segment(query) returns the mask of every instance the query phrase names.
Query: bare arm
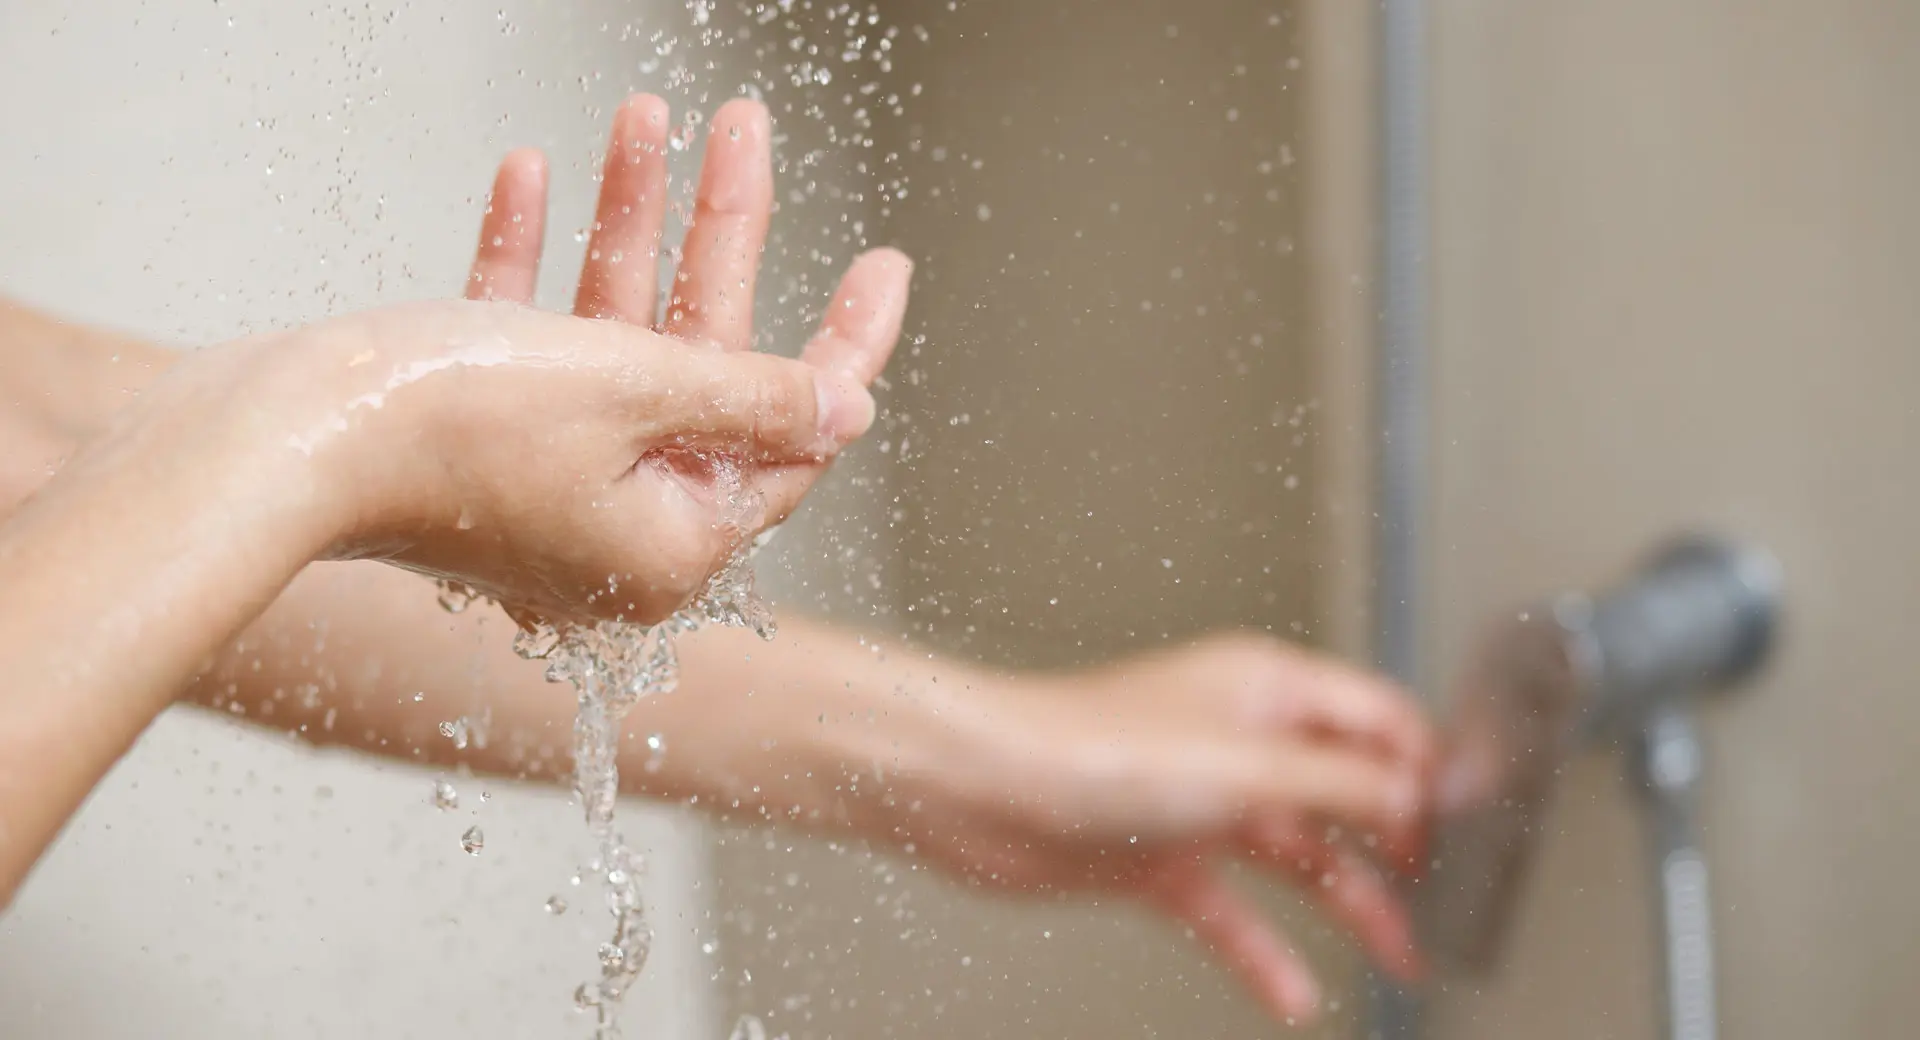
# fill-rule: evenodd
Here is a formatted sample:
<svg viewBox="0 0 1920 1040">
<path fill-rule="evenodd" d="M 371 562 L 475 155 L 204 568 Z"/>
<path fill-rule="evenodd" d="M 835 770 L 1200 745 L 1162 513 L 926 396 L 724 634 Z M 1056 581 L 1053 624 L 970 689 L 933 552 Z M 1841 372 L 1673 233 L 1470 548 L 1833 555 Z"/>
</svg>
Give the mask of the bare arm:
<svg viewBox="0 0 1920 1040">
<path fill-rule="evenodd" d="M 325 543 L 327 534 L 304 481 L 275 476 L 232 435 L 216 438 L 223 450 L 202 451 L 209 439 L 195 431 L 144 423 L 136 435 L 106 442 L 74 463 L 0 529 L 0 587 L 7 589 L 6 610 L 0 614 L 0 666 L 9 680 L 0 689 L 0 907 L 6 904 L 31 867 L 84 797 L 211 652 L 229 641 Z M 191 452 L 200 464 L 184 465 Z"/>
<path fill-rule="evenodd" d="M 171 367 L 0 526 L 0 676 L 0 903 L 5 902 L 87 793 L 147 724 L 314 559 L 370 556 L 453 577 L 520 609 L 559 619 L 663 620 L 727 559 L 719 498 L 659 458 L 686 443 L 712 444 L 730 456 L 797 464 L 862 432 L 871 409 L 842 409 L 810 365 L 762 356 L 721 357 L 637 328 L 549 315 L 503 304 L 449 303 L 392 308 L 210 349 Z M 792 510 L 805 486 L 762 488 L 770 518 Z M 470 433 L 513 422 L 526 438 L 473 438 Z M 609 574 L 624 580 L 620 597 L 607 596 Z"/>
<path fill-rule="evenodd" d="M 899 770 L 958 777 L 961 765 L 991 746 L 982 712 L 1012 679 L 804 621 L 783 620 L 779 639 L 768 642 L 740 629 L 705 629 L 680 637 L 682 677 L 678 690 L 641 701 L 627 718 L 620 762 L 623 790 L 659 799 L 694 802 L 720 812 L 850 826 L 875 818 L 882 784 L 858 785 L 856 775 L 895 777 Z M 494 775 L 565 782 L 570 776 L 573 705 L 569 688 L 545 682 L 543 663 L 521 659 L 509 649 L 513 623 L 494 607 L 478 604 L 457 615 L 440 608 L 429 582 L 373 563 L 323 563 L 310 566 L 188 691 L 193 701 L 323 745 L 344 746 L 441 767 L 463 766 Z M 441 727 L 464 718 L 472 723 L 447 735 Z M 663 753 L 648 747 L 647 736 L 662 734 Z"/>
<path fill-rule="evenodd" d="M 1224 952 L 1275 1011 L 1299 1016 L 1312 1006 L 1313 979 L 1254 905 L 1238 900 L 1216 876 L 1179 865 L 1198 841 L 1266 864 L 1317 897 L 1388 967 L 1406 972 L 1415 965 L 1404 911 L 1359 855 L 1316 837 L 1312 805 L 1364 822 L 1404 848 L 1413 814 L 1385 800 L 1419 772 L 1430 749 L 1419 717 L 1379 683 L 1259 638 L 1232 637 L 1106 670 L 1051 677 L 997 672 L 788 617 L 772 644 L 739 630 L 703 630 L 683 638 L 680 689 L 642 702 L 629 716 L 619 764 L 626 791 L 694 804 L 714 814 L 845 830 L 917 851 L 964 875 L 1026 891 L 1121 886 L 1152 898 Z M 487 605 L 449 615 L 426 580 L 376 563 L 312 563 L 183 690 L 188 701 L 317 743 L 512 777 L 565 782 L 570 772 L 570 693 L 510 650 L 511 621 Z M 178 355 L 31 315 L 0 302 L 0 385 L 22 385 L 23 355 L 50 349 L 96 354 L 75 371 L 160 371 Z M 61 425 L 43 419 L 44 397 L 28 391 L 0 414 L 8 443 L 45 445 L 35 458 L 0 456 L 0 508 L 39 485 L 71 446 L 61 429 L 89 438 L 105 416 L 80 413 Z M 1304 730 L 1376 746 L 1365 759 L 1291 737 Z M 485 721 L 459 748 L 439 727 L 462 716 Z M 142 358 L 142 369 L 119 369 L 109 353 Z M 1306 817 L 1258 808 L 1301 804 Z M 664 755 L 647 747 L 651 734 L 664 737 Z"/>
<path fill-rule="evenodd" d="M 569 775 L 573 707 L 566 688 L 545 683 L 542 666 L 510 651 L 512 624 L 497 608 L 479 604 L 456 616 L 439 607 L 431 582 L 374 562 L 328 562 L 309 565 L 240 636 L 213 652 L 211 668 L 183 683 L 184 700 L 321 744 L 348 747 L 432 765 L 465 767 L 502 776 L 565 782 Z M 906 760 L 927 771 L 978 751 L 954 747 L 968 738 L 952 724 L 978 715 L 946 704 L 945 691 L 979 685 L 975 669 L 789 618 L 773 644 L 738 630 L 703 630 L 682 638 L 683 677 L 679 691 L 645 701 L 628 717 L 621 769 L 625 791 L 753 814 L 852 823 L 877 786 L 850 784 L 851 773 Z M 114 413 L 185 355 L 131 336 L 63 320 L 0 297 L 0 391 L 9 397 L 0 427 L 11 449 L 0 461 L 0 514 L 36 490 L 78 446 L 94 438 Z M 461 748 L 441 733 L 441 725 L 468 715 L 492 720 Z M 643 737 L 659 731 L 673 735 L 665 754 L 652 754 Z"/>
</svg>

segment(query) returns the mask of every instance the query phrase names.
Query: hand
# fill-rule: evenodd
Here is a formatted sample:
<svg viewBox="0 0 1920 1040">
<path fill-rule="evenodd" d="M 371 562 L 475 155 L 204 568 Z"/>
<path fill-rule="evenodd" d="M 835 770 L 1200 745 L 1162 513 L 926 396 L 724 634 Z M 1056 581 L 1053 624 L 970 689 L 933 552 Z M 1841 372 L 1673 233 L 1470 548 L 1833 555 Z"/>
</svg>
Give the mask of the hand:
<svg viewBox="0 0 1920 1040">
<path fill-rule="evenodd" d="M 1234 965 L 1273 1013 L 1299 1021 L 1311 1017 L 1318 1000 L 1314 975 L 1254 903 L 1234 890 L 1220 868 L 1236 858 L 1291 880 L 1355 934 L 1377 965 L 1408 979 L 1420 970 L 1405 906 L 1375 866 L 1417 870 L 1422 847 L 1423 800 L 1435 753 L 1427 726 L 1411 703 L 1381 682 L 1317 656 L 1262 638 L 1232 636 L 1131 659 L 1113 667 L 967 692 L 982 701 L 971 730 L 987 742 L 935 769 L 892 779 L 881 813 L 856 825 L 933 858 L 966 877 L 1018 891 L 1115 890 L 1136 895 L 1188 925 Z"/>
<path fill-rule="evenodd" d="M 668 104 L 653 95 L 634 95 L 615 114 L 592 231 L 575 299 L 575 315 L 645 326 L 675 338 L 729 352 L 748 351 L 753 345 L 753 296 L 773 205 L 770 117 L 762 104 L 746 99 L 731 100 L 714 115 L 681 266 L 663 317 L 658 298 L 658 260 L 667 205 Z M 900 334 L 913 263 L 897 250 L 882 248 L 857 256 L 829 303 L 818 332 L 800 354 L 803 362 L 863 387 L 882 372 Z M 509 154 L 498 169 L 468 284 L 469 298 L 531 302 L 535 289 L 546 219 L 547 167 L 538 151 L 522 150 Z M 825 459 L 788 462 L 763 457 L 755 469 L 755 480 L 790 493 L 808 486 L 824 471 Z"/>
<path fill-rule="evenodd" d="M 568 620 L 587 616 L 655 621 L 684 603 L 745 538 L 788 514 L 805 491 L 804 482 L 747 476 L 736 494 L 753 508 L 737 513 L 712 460 L 732 457 L 792 465 L 816 461 L 865 429 L 874 414 L 871 399 L 857 383 L 792 361 L 761 355 L 723 356 L 629 327 L 550 315 L 509 304 L 448 302 L 388 308 L 202 352 L 172 368 L 75 465 L 94 455 L 187 458 L 234 465 L 252 480 L 245 497 L 311 518 L 326 538 L 319 551 L 337 558 L 378 557 L 421 571 L 454 577 L 518 609 Z"/>
<path fill-rule="evenodd" d="M 355 343 L 355 356 L 321 362 L 324 377 L 382 369 L 388 380 L 459 388 L 444 439 L 423 438 L 395 413 L 367 408 L 385 389 L 360 384 L 357 423 L 384 427 L 384 438 L 429 450 L 425 476 L 406 467 L 414 455 L 377 449 L 351 465 L 355 491 L 371 492 L 366 475 L 386 473 L 385 503 L 354 517 L 368 528 L 333 549 L 338 556 L 375 555 L 433 575 L 468 575 L 477 590 L 535 613 L 655 618 L 680 603 L 745 534 L 782 519 L 821 471 L 832 449 L 871 420 L 871 402 L 861 388 L 879 374 L 899 333 L 912 264 L 894 250 L 878 250 L 855 260 L 805 356 L 825 391 L 844 404 L 839 413 L 788 402 L 797 365 L 753 354 L 737 359 L 761 380 L 723 392 L 717 383 L 729 363 L 718 357 L 681 359 L 698 387 L 655 387 L 661 396 L 693 405 L 692 412 L 732 426 L 711 431 L 654 431 L 646 463 L 618 481 L 587 475 L 553 468 L 566 454 L 621 440 L 582 413 L 548 416 L 568 425 L 568 445 L 547 444 L 538 434 L 501 438 L 498 430 L 517 428 L 525 404 L 518 376 L 479 377 L 489 367 L 475 341 L 505 334 L 488 323 L 510 322 L 519 337 L 558 335 L 566 321 L 504 308 L 442 306 L 411 309 L 412 318 L 453 337 L 440 353 L 388 343 L 405 322 L 340 322 L 304 339 Z M 718 114 L 674 296 L 665 321 L 655 321 L 658 249 L 665 210 L 666 105 L 654 97 L 633 98 L 617 115 L 595 230 L 578 296 L 577 314 L 657 327 L 662 335 L 639 338 L 658 348 L 668 338 L 740 351 L 751 344 L 752 291 L 773 203 L 768 120 L 763 107 L 739 100 Z M 651 494 L 652 568 L 603 569 L 604 553 L 637 555 L 633 529 L 611 516 L 556 543 L 503 537 L 499 532 L 533 518 L 486 502 L 486 480 L 429 497 L 436 476 L 479 477 L 468 464 L 446 468 L 445 460 L 481 447 L 497 456 L 490 465 L 522 468 L 525 480 L 549 480 L 545 499 L 526 498 L 550 514 L 561 501 L 595 502 L 595 488 L 628 492 L 629 506 Z M 539 153 L 521 150 L 502 162 L 467 292 L 474 300 L 531 300 L 544 227 L 545 168 Z M 746 515 L 722 519 L 717 473 L 693 449 L 724 447 L 733 435 L 788 437 L 773 425 L 797 421 L 803 411 L 845 425 L 805 450 L 767 445 L 742 460 Z M 55 461 L 106 423 L 105 410 L 125 394 L 97 394 L 53 417 L 17 407 L 0 418 L 50 446 L 44 454 Z M 9 508 L 52 472 L 46 459 L 21 455 L 0 476 L 0 494 Z M 135 365 L 137 382 L 175 362 L 168 352 L 143 347 Z M 49 358 L 37 355 L 0 374 L 0 382 L 31 382 Z M 81 341 L 89 373 L 101 367 L 108 344 L 116 358 L 132 345 Z M 342 421 L 344 414 L 319 417 L 300 445 Z M 758 430 L 737 421 L 783 407 Z M 555 370 L 553 404 L 580 391 L 562 388 Z M 518 357 L 553 369 L 560 356 Z M 599 342 L 600 361 L 620 353 Z M 41 322 L 22 311 L 0 318 Z M 576 376 L 593 377 L 569 356 Z M 426 394 L 409 383 L 410 400 Z M 502 393 L 474 395 L 484 385 Z"/>
</svg>

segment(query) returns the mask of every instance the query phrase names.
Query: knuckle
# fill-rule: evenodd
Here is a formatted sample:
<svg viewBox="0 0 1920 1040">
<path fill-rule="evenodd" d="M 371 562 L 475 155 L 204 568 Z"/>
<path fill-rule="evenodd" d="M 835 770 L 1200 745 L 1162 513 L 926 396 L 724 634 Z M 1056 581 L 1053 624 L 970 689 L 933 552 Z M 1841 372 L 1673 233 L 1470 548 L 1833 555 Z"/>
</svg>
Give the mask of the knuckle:
<svg viewBox="0 0 1920 1040">
<path fill-rule="evenodd" d="M 812 401 L 810 380 L 797 364 L 778 358 L 766 358 L 755 376 L 754 415 L 754 429 L 756 440 L 767 443 L 781 442 L 793 438 L 802 427 L 803 409 L 811 407 Z"/>
</svg>

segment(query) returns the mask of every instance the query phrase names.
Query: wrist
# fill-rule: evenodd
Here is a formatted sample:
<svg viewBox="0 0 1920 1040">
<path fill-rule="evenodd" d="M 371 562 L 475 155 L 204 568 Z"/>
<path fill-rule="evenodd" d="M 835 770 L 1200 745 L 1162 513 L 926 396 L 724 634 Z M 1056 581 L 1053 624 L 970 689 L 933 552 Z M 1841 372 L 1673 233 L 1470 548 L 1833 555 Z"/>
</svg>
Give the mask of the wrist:
<svg viewBox="0 0 1920 1040">
<path fill-rule="evenodd" d="M 847 827 L 864 837 L 897 845 L 914 842 L 963 817 L 1004 815 L 1009 800 L 1040 782 L 1032 773 L 1032 759 L 1018 751 L 1025 739 L 1025 717 L 1042 691 L 1027 679 L 959 668 L 943 661 L 936 671 L 887 692 L 883 702 L 870 711 L 851 714 L 838 725 L 816 726 L 810 752 L 818 773 L 835 777 L 834 799 Z"/>
<path fill-rule="evenodd" d="M 284 389 L 298 381 L 288 362 L 292 353 L 269 341 L 240 341 L 185 354 L 131 404 L 112 416 L 66 468 L 75 483 L 111 485 L 155 501 L 164 515 L 194 519 L 199 531 L 218 527 L 234 539 L 230 549 L 261 554 L 262 560 L 291 561 L 294 569 L 329 550 L 347 528 L 348 502 L 341 489 L 347 485 L 329 459 L 295 449 L 291 439 L 300 393 Z"/>
<path fill-rule="evenodd" d="M 7 347 L 0 355 L 0 384 L 15 393 L 13 416 L 23 424 L 32 424 L 43 437 L 60 439 L 70 449 L 91 440 L 106 428 L 113 416 L 176 360 L 180 353 L 138 338 L 69 322 L 0 300 L 0 335 Z"/>
</svg>

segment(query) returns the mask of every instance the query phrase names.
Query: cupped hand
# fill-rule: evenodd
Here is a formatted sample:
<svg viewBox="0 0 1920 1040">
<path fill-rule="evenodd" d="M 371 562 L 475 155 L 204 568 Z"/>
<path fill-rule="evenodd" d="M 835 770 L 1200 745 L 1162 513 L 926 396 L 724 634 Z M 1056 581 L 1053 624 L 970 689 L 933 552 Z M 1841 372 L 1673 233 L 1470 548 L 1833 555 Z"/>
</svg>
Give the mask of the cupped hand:
<svg viewBox="0 0 1920 1040">
<path fill-rule="evenodd" d="M 857 383 L 800 363 L 763 355 L 721 355 L 641 329 L 547 314 L 511 304 L 450 301 L 385 308 L 202 351 L 173 367 L 121 415 L 91 454 L 194 459 L 235 472 L 235 509 L 259 500 L 297 518 L 313 553 L 338 558 L 378 558 L 461 581 L 519 611 L 560 620 L 609 617 L 654 622 L 685 603 L 744 540 L 796 507 L 805 487 L 744 478 L 737 489 L 724 486 L 722 459 L 800 466 L 824 458 L 871 424 L 873 401 Z"/>
<path fill-rule="evenodd" d="M 1417 872 L 1423 847 L 1424 804 L 1435 753 L 1428 726 L 1412 703 L 1383 682 L 1332 661 L 1261 637 L 1230 635 L 1092 670 L 1021 683 L 999 696 L 988 690 L 991 752 L 954 764 L 946 774 L 907 779 L 892 803 L 918 807 L 884 822 L 890 837 L 972 879 L 1018 891 L 1107 890 L 1134 894 L 1183 922 L 1231 964 L 1273 1013 L 1297 1021 L 1313 1017 L 1319 989 L 1309 966 L 1255 902 L 1234 888 L 1224 868 L 1234 859 L 1290 881 L 1352 933 L 1378 966 L 1408 980 L 1420 971 L 1407 910 L 1387 875 Z"/>
<path fill-rule="evenodd" d="M 512 152 L 499 168 L 467 290 L 468 301 L 393 307 L 219 350 L 184 354 L 141 347 L 141 373 L 200 370 L 159 382 L 163 394 L 188 400 L 192 415 L 223 414 L 237 395 L 273 418 L 247 435 L 334 458 L 345 518 L 331 551 L 338 556 L 372 556 L 469 585 L 523 615 L 656 620 L 685 602 L 742 540 L 790 513 L 836 449 L 871 423 L 873 404 L 864 389 L 884 367 L 900 331 L 912 264 L 895 250 L 875 250 L 855 259 L 799 363 L 752 353 L 752 294 L 772 208 L 770 129 L 764 107 L 742 100 L 716 114 L 691 226 L 666 315 L 658 314 L 659 252 L 666 208 L 667 107 L 657 97 L 635 96 L 616 115 L 594 230 L 575 305 L 580 320 L 527 310 L 533 294 L 545 227 L 546 167 L 537 151 Z M 114 419 L 112 394 L 70 416 L 11 409 L 0 425 L 44 433 L 51 464 L 38 456 L 0 459 L 0 504 L 6 511 L 41 483 L 78 441 L 92 440 Z M 222 383 L 244 375 L 278 384 L 277 395 Z"/>
<path fill-rule="evenodd" d="M 654 95 L 629 98 L 614 115 L 594 223 L 575 298 L 575 315 L 650 328 L 664 335 L 722 353 L 751 356 L 755 286 L 771 220 L 773 195 L 770 116 L 762 104 L 744 98 L 727 102 L 713 116 L 691 220 L 664 308 L 660 292 L 659 261 L 668 202 L 668 103 Z M 901 333 L 913 264 L 899 251 L 882 247 L 856 257 L 830 300 L 816 333 L 802 350 L 800 360 L 842 385 L 867 386 L 882 372 Z M 507 155 L 496 175 L 466 293 L 473 299 L 531 302 L 535 291 L 546 222 L 547 170 L 541 154 L 528 148 Z M 750 465 L 749 478 L 772 497 L 796 499 L 823 473 L 827 458 L 785 460 L 764 453 Z"/>
<path fill-rule="evenodd" d="M 747 366 L 792 364 L 752 352 L 754 292 L 774 204 L 770 117 L 762 104 L 741 98 L 726 104 L 714 115 L 689 227 L 663 314 L 660 302 L 660 255 L 667 207 L 668 105 L 659 97 L 637 94 L 620 107 L 613 120 L 594 224 L 576 295 L 574 314 L 606 324 L 632 325 Z M 838 420 L 865 428 L 873 407 L 864 390 L 883 370 L 901 330 L 913 265 L 896 250 L 878 249 L 855 258 L 800 359 L 840 404 Z M 496 175 L 467 288 L 469 299 L 530 304 L 535 291 L 546 223 L 547 168 L 538 151 L 522 150 L 507 155 Z M 811 455 L 762 450 L 742 459 L 732 475 L 765 502 L 765 513 L 746 522 L 732 517 L 721 529 L 764 526 L 779 522 L 816 480 L 845 436 L 837 429 L 822 438 Z M 685 484 L 707 487 L 709 498 L 726 497 L 710 471 L 682 464 L 665 467 Z M 752 407 L 770 425 L 782 417 L 777 393 Z M 726 538 L 696 544 L 700 549 L 689 563 L 711 561 L 705 550 L 733 551 Z M 707 569 L 672 567 L 675 576 Z M 681 453 L 666 458 L 684 464 L 691 456 Z"/>
</svg>

